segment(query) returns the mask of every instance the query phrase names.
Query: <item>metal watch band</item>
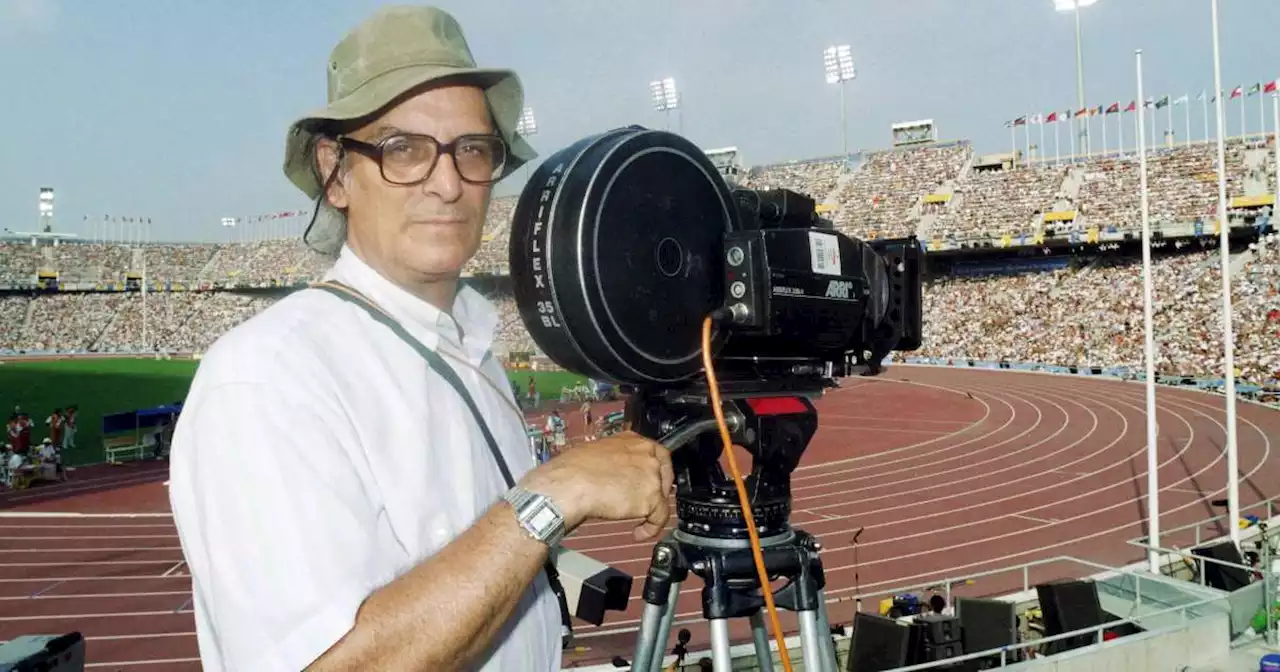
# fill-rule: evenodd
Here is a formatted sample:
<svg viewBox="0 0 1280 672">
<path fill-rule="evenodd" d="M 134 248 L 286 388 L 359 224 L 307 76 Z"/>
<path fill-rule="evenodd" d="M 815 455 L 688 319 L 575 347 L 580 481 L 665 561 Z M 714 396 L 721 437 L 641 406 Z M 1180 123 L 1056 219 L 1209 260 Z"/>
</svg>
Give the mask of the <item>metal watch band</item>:
<svg viewBox="0 0 1280 672">
<path fill-rule="evenodd" d="M 565 522 L 562 514 L 550 498 L 515 485 L 504 494 L 504 498 L 513 508 L 518 522 L 533 538 L 551 547 L 558 545 L 565 535 Z"/>
</svg>

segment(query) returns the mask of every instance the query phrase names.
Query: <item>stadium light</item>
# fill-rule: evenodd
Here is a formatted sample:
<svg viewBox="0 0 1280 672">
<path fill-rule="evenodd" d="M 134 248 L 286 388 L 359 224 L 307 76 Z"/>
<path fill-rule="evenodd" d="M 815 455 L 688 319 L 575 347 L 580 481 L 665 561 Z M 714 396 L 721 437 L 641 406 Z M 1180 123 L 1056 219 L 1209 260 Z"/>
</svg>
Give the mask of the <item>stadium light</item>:
<svg viewBox="0 0 1280 672">
<path fill-rule="evenodd" d="M 1234 333 L 1232 319 L 1231 277 L 1225 163 L 1224 97 L 1222 91 L 1219 34 L 1218 0 L 1211 0 L 1215 89 L 1219 92 L 1215 99 L 1217 134 L 1218 219 L 1221 272 L 1225 396 L 1226 414 L 1226 437 L 1229 533 L 1230 539 L 1238 549 L 1240 544 L 1239 472 L 1238 461 L 1234 358 Z"/>
<path fill-rule="evenodd" d="M 1055 9 L 1060 12 L 1072 12 L 1075 17 L 1076 38 L 1078 111 L 1085 108 L 1084 82 L 1082 47 L 1080 9 L 1095 4 L 1099 0 L 1054 0 Z M 1088 142 L 1089 138 L 1088 117 L 1079 117 L 1079 135 L 1081 142 L 1081 151 L 1087 156 L 1089 152 Z"/>
<path fill-rule="evenodd" d="M 674 78 L 668 77 L 661 80 L 654 80 L 649 83 L 652 98 L 655 110 L 664 113 L 666 117 L 667 130 L 670 130 L 670 111 L 680 109 L 680 100 Z"/>
<path fill-rule="evenodd" d="M 856 73 L 849 45 L 828 46 L 824 51 L 824 61 L 826 80 L 827 84 L 834 84 L 840 87 L 840 118 L 842 138 L 842 150 L 844 155 L 848 155 L 845 91 L 845 83 L 856 79 Z"/>
<path fill-rule="evenodd" d="M 1140 199 L 1142 250 L 1144 344 L 1147 456 L 1147 470 L 1148 557 L 1150 572 L 1160 574 L 1159 550 L 1160 539 L 1158 461 L 1158 432 L 1156 412 L 1155 367 L 1153 312 L 1153 286 L 1151 248 L 1151 234 L 1145 130 L 1145 115 L 1139 114 L 1137 120 L 1138 126 L 1137 139 L 1140 167 Z M 1135 52 L 1137 83 L 1137 100 L 1144 100 L 1142 53 L 1140 49 Z"/>
<path fill-rule="evenodd" d="M 39 219 L 37 231 L 50 232 L 52 229 L 52 224 L 54 209 L 54 189 L 49 187 L 41 187 L 39 191 Z"/>
<path fill-rule="evenodd" d="M 524 107 L 520 117 L 517 122 L 516 129 L 517 134 L 524 136 L 531 136 L 537 134 L 537 125 L 532 107 Z"/>
</svg>

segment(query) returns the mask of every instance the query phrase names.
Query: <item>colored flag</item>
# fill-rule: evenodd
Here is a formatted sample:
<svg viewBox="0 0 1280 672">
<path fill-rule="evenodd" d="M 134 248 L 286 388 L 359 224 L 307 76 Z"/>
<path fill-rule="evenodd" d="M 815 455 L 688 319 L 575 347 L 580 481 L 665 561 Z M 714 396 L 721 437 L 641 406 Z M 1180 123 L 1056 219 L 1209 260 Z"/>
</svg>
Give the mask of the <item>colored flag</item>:
<svg viewBox="0 0 1280 672">
<path fill-rule="evenodd" d="M 1051 112 L 1046 118 L 1046 123 L 1053 123 L 1058 120 L 1058 116 L 1057 112 Z"/>
<path fill-rule="evenodd" d="M 1017 118 L 1013 122 L 1013 126 L 1021 126 L 1026 124 L 1027 118 L 1025 116 Z"/>
<path fill-rule="evenodd" d="M 1264 93 L 1271 93 L 1277 91 L 1277 81 L 1273 80 L 1274 81 L 1267 82 L 1264 88 Z"/>
<path fill-rule="evenodd" d="M 1125 108 L 1124 112 L 1132 112 L 1136 111 L 1136 101 L 1131 101 L 1127 108 Z"/>
<path fill-rule="evenodd" d="M 1082 108 L 1076 112 L 1074 116 L 1079 117 L 1086 116 L 1089 112 L 1088 108 Z"/>
<path fill-rule="evenodd" d="M 1261 83 L 1255 85 L 1249 89 L 1248 94 L 1250 96 L 1257 94 L 1261 91 Z"/>
<path fill-rule="evenodd" d="M 1117 102 L 1110 105 L 1106 110 L 1106 114 L 1120 113 L 1119 103 Z"/>
<path fill-rule="evenodd" d="M 1241 96 L 1243 92 L 1243 86 L 1236 86 L 1232 91 L 1229 98 L 1233 99 Z"/>
<path fill-rule="evenodd" d="M 1095 116 L 1103 114 L 1103 106 L 1100 105 L 1090 110 L 1090 116 Z"/>
<path fill-rule="evenodd" d="M 1155 109 L 1161 109 L 1169 105 L 1170 101 L 1169 97 L 1167 95 L 1156 101 L 1154 105 Z"/>
</svg>

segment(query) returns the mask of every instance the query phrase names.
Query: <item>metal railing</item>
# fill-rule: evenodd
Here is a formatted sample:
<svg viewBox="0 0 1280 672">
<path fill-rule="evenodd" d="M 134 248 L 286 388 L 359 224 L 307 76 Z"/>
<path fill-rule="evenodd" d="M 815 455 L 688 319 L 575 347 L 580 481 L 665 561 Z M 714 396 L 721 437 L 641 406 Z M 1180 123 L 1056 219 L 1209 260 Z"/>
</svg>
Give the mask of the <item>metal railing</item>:
<svg viewBox="0 0 1280 672">
<path fill-rule="evenodd" d="M 1108 629 L 1127 624 L 1135 624 L 1141 620 L 1176 613 L 1180 615 L 1179 627 L 1184 626 L 1189 622 L 1188 611 L 1194 608 L 1204 607 L 1216 602 L 1221 602 L 1224 598 L 1214 597 L 1145 614 L 1140 617 L 1129 617 L 1115 620 L 1099 625 L 1070 632 L 1026 641 L 1007 646 L 945 659 L 933 662 L 895 668 L 895 672 L 911 672 L 952 666 L 966 661 L 993 657 L 998 655 L 1000 659 L 1000 667 L 1025 661 L 1016 660 L 1010 661 L 1009 654 L 1021 650 L 1041 647 L 1049 643 L 1077 638 L 1089 635 L 1094 639 L 1093 644 L 1101 644 L 1104 640 L 1104 632 Z"/>
<path fill-rule="evenodd" d="M 1090 568 L 1094 575 L 1103 575 L 1107 578 L 1128 577 L 1133 579 L 1133 607 L 1143 604 L 1142 583 L 1148 581 L 1176 588 L 1184 586 L 1183 582 L 1164 576 L 1118 568 L 1069 556 L 1059 556 L 1013 566 L 879 591 L 836 599 L 836 603 L 942 588 L 948 604 L 952 604 L 951 587 L 983 578 L 1020 571 L 1023 592 L 1029 591 L 1037 584 L 1032 584 L 1030 574 L 1035 567 L 1058 563 L 1073 563 Z M 1102 643 L 1105 630 L 1123 625 L 1172 614 L 1180 614 L 1179 624 L 1184 626 L 1189 620 L 1189 611 L 1206 607 L 1216 603 L 1223 605 L 1227 601 L 1222 595 L 1195 599 L 1191 602 L 1114 620 L 1103 624 L 1066 633 L 1024 641 L 1015 644 L 933 662 L 895 669 L 901 672 L 939 668 L 970 660 L 999 657 L 1002 667 L 1021 661 L 1010 659 L 1010 654 L 1027 649 L 1037 648 L 1053 642 L 1091 635 L 1095 643 Z M 1224 605 L 1223 612 L 1229 611 Z"/>
<path fill-rule="evenodd" d="M 1176 527 L 1161 530 L 1161 536 L 1166 537 L 1188 530 L 1194 530 L 1194 545 L 1198 546 L 1207 541 L 1215 538 L 1205 539 L 1201 536 L 1204 528 L 1212 524 L 1227 521 L 1229 514 L 1224 513 L 1219 515 Z M 1241 514 L 1259 509 L 1263 509 L 1265 517 L 1269 519 L 1280 515 L 1280 495 L 1276 495 L 1248 505 L 1242 504 L 1240 508 Z M 1129 544 L 1147 551 L 1149 537 L 1144 535 L 1126 541 Z"/>
</svg>

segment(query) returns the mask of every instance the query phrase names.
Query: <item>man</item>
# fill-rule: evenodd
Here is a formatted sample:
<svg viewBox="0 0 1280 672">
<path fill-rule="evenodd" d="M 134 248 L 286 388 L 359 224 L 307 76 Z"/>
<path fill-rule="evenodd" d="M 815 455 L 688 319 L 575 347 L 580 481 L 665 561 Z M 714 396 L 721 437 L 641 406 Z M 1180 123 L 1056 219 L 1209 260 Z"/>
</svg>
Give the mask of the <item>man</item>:
<svg viewBox="0 0 1280 672">
<path fill-rule="evenodd" d="M 492 184 L 535 155 L 514 130 L 524 99 L 514 72 L 477 68 L 454 18 L 431 7 L 381 9 L 338 43 L 327 62 L 328 105 L 291 125 L 286 144 L 285 174 L 317 203 L 316 219 L 303 238 L 316 249 L 339 257 L 327 277 L 366 297 L 395 322 L 383 321 L 361 307 L 355 294 L 333 294 L 318 288 L 296 292 L 221 337 L 203 358 L 178 422 L 171 453 L 171 502 L 193 585 L 193 603 L 204 670 L 559 670 L 560 611 L 543 569 L 551 545 L 586 519 L 639 520 L 634 538 L 654 539 L 665 527 L 673 478 L 669 457 L 660 445 L 633 434 L 620 435 L 594 450 L 569 451 L 536 468 L 526 442 L 526 426 L 490 347 L 499 316 L 479 293 L 458 283 L 462 267 L 478 250 Z M 473 399 L 518 487 L 509 489 L 479 424 L 462 399 L 461 388 Z M 459 388 L 426 362 L 432 352 L 456 371 Z"/>
</svg>

